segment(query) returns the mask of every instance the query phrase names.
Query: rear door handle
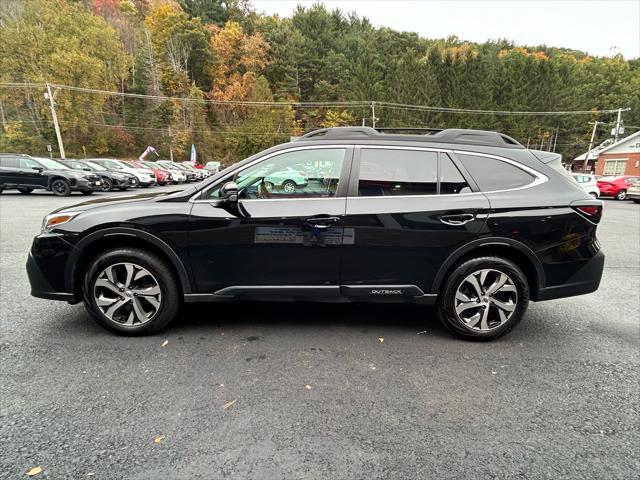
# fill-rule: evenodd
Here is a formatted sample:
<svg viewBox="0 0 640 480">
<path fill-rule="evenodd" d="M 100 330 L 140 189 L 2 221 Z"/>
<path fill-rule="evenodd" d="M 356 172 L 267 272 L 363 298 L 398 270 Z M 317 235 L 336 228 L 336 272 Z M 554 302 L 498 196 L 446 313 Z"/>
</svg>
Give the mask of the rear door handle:
<svg viewBox="0 0 640 480">
<path fill-rule="evenodd" d="M 440 217 L 440 221 L 445 224 L 454 226 L 463 225 L 475 218 L 474 214 L 455 214 L 453 215 L 444 215 Z"/>
<path fill-rule="evenodd" d="M 320 230 L 325 230 L 331 227 L 332 224 L 340 221 L 340 217 L 311 217 L 313 218 L 306 219 L 304 224 Z"/>
</svg>

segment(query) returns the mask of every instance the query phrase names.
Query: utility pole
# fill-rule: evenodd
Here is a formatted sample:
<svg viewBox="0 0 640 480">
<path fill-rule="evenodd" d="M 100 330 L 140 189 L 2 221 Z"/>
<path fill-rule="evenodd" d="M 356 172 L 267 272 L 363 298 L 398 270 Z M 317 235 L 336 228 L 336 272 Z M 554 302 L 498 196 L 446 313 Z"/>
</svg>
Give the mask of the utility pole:
<svg viewBox="0 0 640 480">
<path fill-rule="evenodd" d="M 375 102 L 372 101 L 371 104 L 372 123 L 372 126 L 375 130 L 376 126 L 376 121 L 378 120 L 375 115 Z"/>
<path fill-rule="evenodd" d="M 173 156 L 172 143 L 172 139 L 171 128 L 169 125 L 168 129 L 169 143 L 170 157 L 170 161 L 173 162 Z"/>
<path fill-rule="evenodd" d="M 623 109 L 619 108 L 618 111 L 616 124 L 614 138 L 614 142 L 615 144 L 618 140 L 620 130 L 621 118 L 621 114 L 622 110 Z"/>
<path fill-rule="evenodd" d="M 587 170 L 590 153 L 592 149 L 598 124 L 603 122 L 601 122 L 595 121 L 594 124 L 588 151 L 587 151 L 585 159 L 583 165 L 583 172 L 585 172 L 585 174 Z"/>
<path fill-rule="evenodd" d="M 61 159 L 65 160 L 65 153 L 57 116 L 55 108 L 54 98 L 49 83 L 46 83 L 47 92 L 45 94 L 45 99 L 49 100 L 52 117 L 57 138 L 60 154 Z"/>
</svg>

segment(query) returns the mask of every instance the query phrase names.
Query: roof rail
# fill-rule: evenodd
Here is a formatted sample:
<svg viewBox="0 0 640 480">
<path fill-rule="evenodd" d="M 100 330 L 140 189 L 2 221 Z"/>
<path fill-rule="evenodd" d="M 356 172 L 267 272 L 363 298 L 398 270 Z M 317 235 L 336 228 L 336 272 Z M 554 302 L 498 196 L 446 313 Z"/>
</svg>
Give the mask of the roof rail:
<svg viewBox="0 0 640 480">
<path fill-rule="evenodd" d="M 397 141 L 409 141 L 475 145 L 522 149 L 525 147 L 516 140 L 500 132 L 468 129 L 444 129 L 444 130 L 429 128 L 382 128 L 376 129 L 369 127 L 335 127 L 316 130 L 308 133 L 299 138 L 298 141 L 321 140 L 374 140 Z M 414 134 L 401 134 L 396 132 L 409 132 Z"/>
</svg>

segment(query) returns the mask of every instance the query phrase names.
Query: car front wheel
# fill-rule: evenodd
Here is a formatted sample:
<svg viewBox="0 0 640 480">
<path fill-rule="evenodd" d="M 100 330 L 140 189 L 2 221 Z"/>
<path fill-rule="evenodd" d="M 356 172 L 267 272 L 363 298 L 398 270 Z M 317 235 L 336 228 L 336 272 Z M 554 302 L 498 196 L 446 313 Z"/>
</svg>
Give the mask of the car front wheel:
<svg viewBox="0 0 640 480">
<path fill-rule="evenodd" d="M 71 189 L 69 184 L 66 180 L 60 179 L 55 179 L 51 184 L 51 189 L 55 196 L 69 196 L 71 193 Z"/>
<path fill-rule="evenodd" d="M 438 316 L 447 328 L 461 338 L 472 340 L 491 340 L 502 336 L 514 327 L 522 318 L 527 308 L 529 299 L 529 287 L 526 278 L 520 269 L 509 260 L 499 257 L 488 256 L 468 260 L 456 267 L 447 279 L 438 301 Z"/>
<path fill-rule="evenodd" d="M 114 186 L 113 185 L 113 181 L 110 179 L 106 177 L 102 177 L 102 190 L 108 192 L 113 191 Z"/>
<path fill-rule="evenodd" d="M 99 324 L 113 331 L 131 335 L 153 333 L 163 328 L 177 316 L 180 304 L 179 285 L 169 265 L 159 257 L 144 250 L 135 248 L 119 248 L 102 253 L 89 266 L 84 281 L 84 300 L 88 311 Z"/>
</svg>

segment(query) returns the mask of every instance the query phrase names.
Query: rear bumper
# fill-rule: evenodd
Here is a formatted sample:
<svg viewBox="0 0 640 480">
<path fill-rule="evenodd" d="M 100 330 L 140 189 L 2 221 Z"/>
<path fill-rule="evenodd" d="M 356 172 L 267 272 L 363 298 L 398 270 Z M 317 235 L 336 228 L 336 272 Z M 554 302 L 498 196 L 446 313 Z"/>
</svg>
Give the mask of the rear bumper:
<svg viewBox="0 0 640 480">
<path fill-rule="evenodd" d="M 592 293 L 598 289 L 601 279 L 604 267 L 604 262 L 605 256 L 601 249 L 579 270 L 566 282 L 560 285 L 542 288 L 540 289 L 532 300 L 537 301 L 541 301 L 568 297 Z"/>
</svg>

